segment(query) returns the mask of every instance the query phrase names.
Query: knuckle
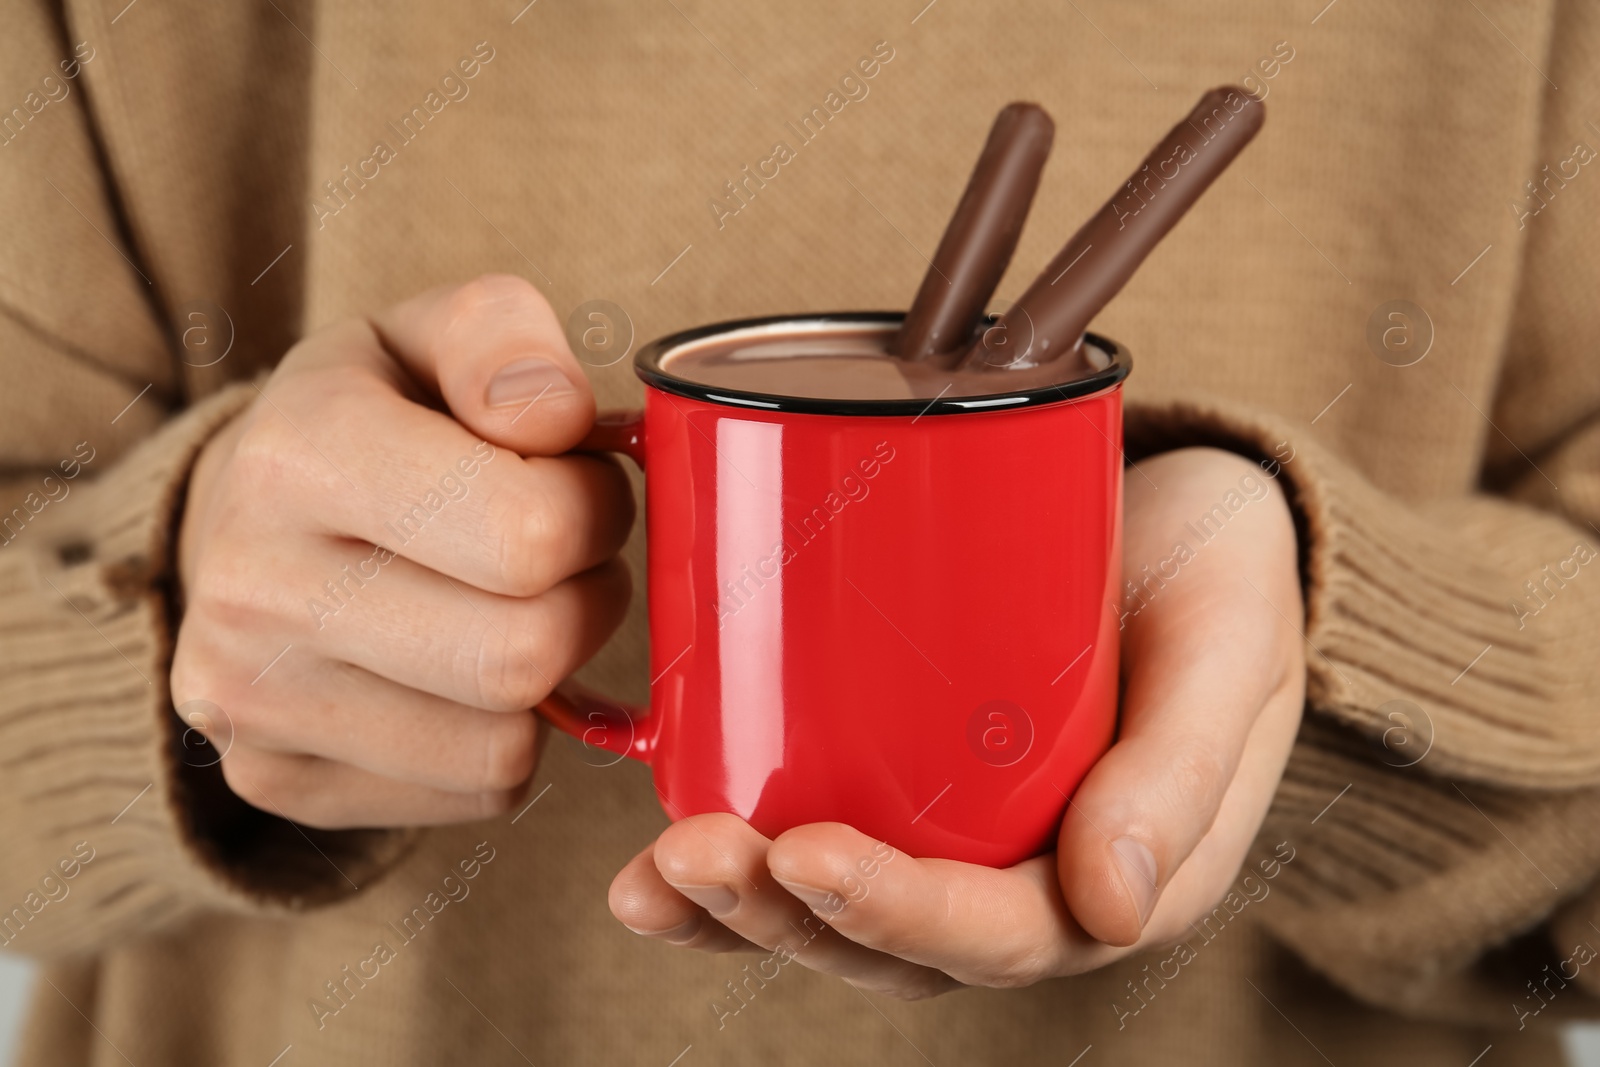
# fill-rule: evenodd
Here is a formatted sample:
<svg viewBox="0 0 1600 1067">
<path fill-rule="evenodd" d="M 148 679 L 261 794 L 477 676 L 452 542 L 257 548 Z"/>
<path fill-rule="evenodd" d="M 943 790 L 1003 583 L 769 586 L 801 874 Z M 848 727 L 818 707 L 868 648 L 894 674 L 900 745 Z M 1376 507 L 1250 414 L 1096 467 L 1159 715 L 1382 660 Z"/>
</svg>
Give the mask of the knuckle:
<svg viewBox="0 0 1600 1067">
<path fill-rule="evenodd" d="M 535 287 L 525 279 L 516 275 L 499 273 L 485 273 L 461 285 L 449 298 L 449 317 L 453 322 L 471 318 L 488 311 L 503 311 L 509 309 L 536 309 L 543 311 L 547 306 L 543 297 Z"/>
<path fill-rule="evenodd" d="M 532 658 L 514 645 L 508 636 L 485 623 L 480 628 L 481 637 L 474 690 L 478 695 L 480 708 L 500 712 L 514 712 L 528 709 L 547 693 L 554 685 Z"/>
<path fill-rule="evenodd" d="M 233 453 L 229 481 L 243 481 L 246 491 L 238 496 L 248 506 L 262 493 L 269 499 L 284 495 L 287 488 L 307 485 L 330 486 L 337 475 L 301 431 L 302 426 L 316 436 L 316 427 L 336 427 L 348 424 L 351 412 L 372 411 L 374 403 L 391 390 L 368 366 L 336 363 L 308 368 L 296 374 L 275 377 L 258 398 L 239 435 Z"/>
<path fill-rule="evenodd" d="M 495 560 L 496 576 L 507 595 L 524 597 L 537 595 L 550 587 L 555 579 L 552 557 L 560 539 L 562 525 L 554 515 L 547 496 L 534 484 L 498 489 L 489 502 L 489 528 L 495 532 L 496 542 Z"/>
<path fill-rule="evenodd" d="M 253 732 L 256 727 L 255 717 L 250 713 L 250 702 L 241 698 L 242 689 L 237 680 L 217 667 L 214 658 L 179 650 L 168 677 L 173 709 L 184 726 L 198 730 L 226 750 L 241 732 Z"/>
<path fill-rule="evenodd" d="M 210 699 L 216 702 L 214 694 L 216 688 L 209 668 L 213 661 L 210 657 L 202 655 L 193 649 L 187 633 L 181 630 L 169 676 L 169 686 L 174 706 L 179 707 L 194 699 Z"/>
<path fill-rule="evenodd" d="M 393 387 L 381 380 L 369 365 L 353 363 L 335 363 L 319 367 L 297 379 L 294 405 L 317 421 L 325 416 L 330 419 L 337 413 L 344 413 L 368 405 L 375 399 L 393 393 Z"/>
<path fill-rule="evenodd" d="M 485 744 L 480 778 L 481 788 L 488 791 L 508 791 L 525 782 L 532 774 L 536 764 L 537 725 L 531 713 L 510 714 L 505 722 L 496 724 Z"/>
<path fill-rule="evenodd" d="M 1170 803 L 1174 812 L 1190 816 L 1197 812 L 1210 812 L 1215 808 L 1227 778 L 1227 768 L 1221 755 L 1212 748 L 1202 743 L 1188 743 L 1180 746 L 1172 755 L 1165 773 Z"/>
<path fill-rule="evenodd" d="M 239 553 L 224 551 L 202 560 L 189 589 L 185 625 L 203 620 L 206 625 L 240 629 L 247 628 L 271 613 L 273 598 L 272 589 L 263 581 L 261 568 L 245 564 Z"/>
<path fill-rule="evenodd" d="M 304 465 L 300 455 L 303 446 L 287 421 L 269 406 L 262 410 L 258 399 L 258 409 L 248 420 L 237 440 L 230 465 L 230 478 L 236 489 L 247 490 L 241 497 L 248 502 L 258 491 L 271 492 L 275 486 L 291 484 L 300 477 Z"/>
</svg>

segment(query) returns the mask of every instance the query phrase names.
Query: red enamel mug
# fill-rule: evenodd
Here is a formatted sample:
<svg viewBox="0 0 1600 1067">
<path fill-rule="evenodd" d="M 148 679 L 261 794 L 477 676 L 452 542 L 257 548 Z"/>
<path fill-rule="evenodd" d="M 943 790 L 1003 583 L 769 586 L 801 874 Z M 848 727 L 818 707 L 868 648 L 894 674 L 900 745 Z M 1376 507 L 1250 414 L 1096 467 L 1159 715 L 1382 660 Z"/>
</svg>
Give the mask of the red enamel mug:
<svg viewBox="0 0 1600 1067">
<path fill-rule="evenodd" d="M 1111 742 L 1116 725 L 1122 496 L 1121 385 L 1131 363 L 1121 345 L 1090 334 L 1088 340 L 1112 356 L 1108 367 L 1063 385 L 992 396 L 904 400 L 803 399 L 702 386 L 671 373 L 671 355 L 688 344 L 737 334 L 898 327 L 898 313 L 847 313 L 761 319 L 702 327 L 657 340 L 636 355 L 636 370 L 647 386 L 644 411 L 602 420 L 583 448 L 624 451 L 646 471 L 651 690 L 649 708 L 627 707 L 568 683 L 538 707 L 544 717 L 593 748 L 651 764 L 657 794 L 669 817 L 731 811 L 768 837 L 811 822 L 842 821 L 911 855 L 1007 866 L 1051 848 L 1070 794 Z"/>
</svg>

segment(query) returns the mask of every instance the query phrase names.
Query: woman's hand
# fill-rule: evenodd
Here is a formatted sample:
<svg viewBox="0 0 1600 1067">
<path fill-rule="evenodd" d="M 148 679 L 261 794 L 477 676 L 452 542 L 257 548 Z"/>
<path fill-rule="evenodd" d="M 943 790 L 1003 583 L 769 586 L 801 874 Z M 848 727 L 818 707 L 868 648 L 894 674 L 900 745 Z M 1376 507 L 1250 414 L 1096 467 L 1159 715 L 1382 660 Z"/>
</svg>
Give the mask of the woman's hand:
<svg viewBox="0 0 1600 1067">
<path fill-rule="evenodd" d="M 594 398 L 546 301 L 527 281 L 488 275 L 462 286 L 433 290 L 367 319 L 346 320 L 304 340 L 286 355 L 253 404 L 206 446 L 195 469 L 180 537 L 179 569 L 186 600 L 171 677 L 174 703 L 216 746 L 227 783 L 243 800 L 266 811 L 321 828 L 439 823 L 481 818 L 507 809 L 534 769 L 540 729 L 530 708 L 599 647 L 622 618 L 630 590 L 627 568 L 615 557 L 633 521 L 633 502 L 626 475 L 608 458 L 561 454 L 579 442 L 594 419 Z"/>
<path fill-rule="evenodd" d="M 1125 955 L 1178 940 L 1229 891 L 1271 801 L 1299 724 L 1305 673 L 1296 536 L 1282 493 L 1258 465 L 1232 453 L 1198 447 L 1152 457 L 1126 479 L 1124 573 L 1139 591 L 1124 602 L 1123 661 L 1124 695 L 1118 739 L 1082 782 L 1064 818 L 1056 851 L 1003 870 L 904 855 L 840 823 L 797 827 L 770 841 L 734 816 L 714 813 L 677 822 L 618 874 L 609 901 L 616 918 L 638 932 L 709 952 L 751 948 L 778 952 L 861 987 L 911 999 L 966 985 L 1013 987 L 1101 967 Z"/>
</svg>

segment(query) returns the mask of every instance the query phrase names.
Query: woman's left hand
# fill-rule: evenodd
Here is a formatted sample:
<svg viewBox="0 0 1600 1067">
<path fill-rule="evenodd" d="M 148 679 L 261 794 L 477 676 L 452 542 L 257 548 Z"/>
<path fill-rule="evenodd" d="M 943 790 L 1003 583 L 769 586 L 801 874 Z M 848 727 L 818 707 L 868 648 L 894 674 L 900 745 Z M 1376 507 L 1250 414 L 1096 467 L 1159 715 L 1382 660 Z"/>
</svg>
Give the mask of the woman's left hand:
<svg viewBox="0 0 1600 1067">
<path fill-rule="evenodd" d="M 609 893 L 613 914 L 635 932 L 704 951 L 755 950 L 777 953 L 866 989 L 913 1000 L 963 985 L 1014 987 L 1094 969 L 1136 952 L 1177 941 L 1228 892 L 1267 811 L 1298 727 L 1304 695 L 1302 611 L 1294 526 L 1281 492 L 1255 463 L 1215 449 L 1186 449 L 1152 458 L 1126 480 L 1124 574 L 1137 584 L 1182 543 L 1189 549 L 1176 575 L 1124 604 L 1123 659 L 1124 697 L 1118 739 L 1081 783 L 1064 818 L 1055 851 L 1004 869 L 905 855 L 841 823 L 802 825 L 770 841 L 733 814 L 701 814 L 675 823 L 618 874 Z M 1185 527 L 1220 503 L 1229 517 L 1211 539 L 1198 545 Z"/>
</svg>

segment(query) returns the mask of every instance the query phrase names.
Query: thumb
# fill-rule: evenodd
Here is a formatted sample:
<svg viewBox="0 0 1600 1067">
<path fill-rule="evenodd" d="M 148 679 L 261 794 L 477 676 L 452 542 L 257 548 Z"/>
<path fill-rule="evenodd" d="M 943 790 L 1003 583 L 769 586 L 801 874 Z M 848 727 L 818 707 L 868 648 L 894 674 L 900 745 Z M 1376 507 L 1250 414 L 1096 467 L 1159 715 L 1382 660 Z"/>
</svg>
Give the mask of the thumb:
<svg viewBox="0 0 1600 1067">
<path fill-rule="evenodd" d="M 1258 631 L 1271 623 L 1242 613 L 1210 621 L 1206 627 L 1172 626 L 1158 640 L 1131 642 L 1121 736 L 1085 779 L 1072 798 L 1061 829 L 1057 854 L 1063 895 L 1074 917 L 1090 935 L 1107 944 L 1126 946 L 1138 942 L 1157 902 L 1177 871 L 1212 828 L 1271 687 L 1250 684 L 1265 673 L 1253 658 L 1271 643 Z"/>
<path fill-rule="evenodd" d="M 433 289 L 372 316 L 371 322 L 384 346 L 421 386 L 442 399 L 453 417 L 487 442 L 523 455 L 554 455 L 571 449 L 584 437 L 595 419 L 594 395 L 548 302 L 530 282 L 512 275 L 487 274 L 464 284 Z"/>
</svg>

